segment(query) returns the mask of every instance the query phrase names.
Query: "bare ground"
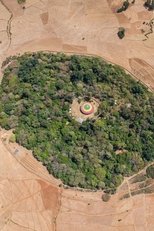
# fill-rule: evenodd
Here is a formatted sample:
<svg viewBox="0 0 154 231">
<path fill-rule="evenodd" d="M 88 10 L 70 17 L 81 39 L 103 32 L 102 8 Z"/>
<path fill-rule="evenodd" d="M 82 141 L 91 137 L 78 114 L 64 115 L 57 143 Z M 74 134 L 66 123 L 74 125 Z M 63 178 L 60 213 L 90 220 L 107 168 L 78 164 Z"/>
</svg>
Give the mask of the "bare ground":
<svg viewBox="0 0 154 231">
<path fill-rule="evenodd" d="M 117 231 L 121 230 L 132 231 L 153 231 L 154 225 L 153 215 L 154 209 L 154 194 L 135 193 L 141 188 L 140 184 L 146 183 L 142 188 L 146 188 L 153 187 L 154 180 L 150 180 L 149 182 L 143 181 L 139 184 L 140 174 L 144 174 L 145 170 L 144 170 L 130 178 L 126 178 L 123 183 L 119 188 L 116 194 L 112 196 L 108 203 L 101 200 L 102 192 L 85 192 L 69 189 L 64 189 L 58 186 L 61 182 L 55 179 L 47 173 L 46 169 L 37 161 L 32 157 L 31 152 L 21 147 L 15 143 L 9 143 L 10 132 L 7 132 L 1 129 L 0 136 L 0 153 L 1 157 L 0 176 L 0 230 L 14 231 L 18 230 L 57 231 L 63 231 L 67 230 L 76 231 L 92 231 L 96 230 L 101 231 Z"/>
<path fill-rule="evenodd" d="M 16 0 L 0 0 L 0 65 L 7 56 L 30 51 L 46 50 L 89 55 L 91 54 L 103 57 L 109 61 L 120 65 L 129 71 L 138 79 L 142 81 L 152 90 L 154 89 L 154 54 L 153 50 L 154 46 L 154 38 L 153 34 L 149 34 L 147 39 L 141 31 L 144 20 L 148 23 L 152 20 L 154 16 L 152 12 L 146 11 L 143 7 L 143 2 L 139 0 L 125 12 L 121 14 L 114 13 L 119 6 L 120 0 L 32 0 L 28 0 L 24 9 L 18 5 Z M 73 190 L 68 190 L 58 187 L 60 182 L 49 175 L 42 165 L 32 157 L 31 153 L 16 144 L 8 144 L 7 135 L 2 129 L 0 143 L 0 230 L 5 231 L 66 231 L 132 231 L 154 231 L 154 194 L 142 194 L 135 195 L 134 191 L 140 186 L 132 184 L 131 179 L 126 179 L 115 195 L 111 197 L 110 201 L 106 203 L 101 201 L 102 192 L 81 192 Z M 119 40 L 117 33 L 119 27 L 126 27 L 126 35 L 123 40 Z M 120 199 L 125 196 L 127 199 Z M 152 185 L 153 181 L 148 184 Z"/>
</svg>

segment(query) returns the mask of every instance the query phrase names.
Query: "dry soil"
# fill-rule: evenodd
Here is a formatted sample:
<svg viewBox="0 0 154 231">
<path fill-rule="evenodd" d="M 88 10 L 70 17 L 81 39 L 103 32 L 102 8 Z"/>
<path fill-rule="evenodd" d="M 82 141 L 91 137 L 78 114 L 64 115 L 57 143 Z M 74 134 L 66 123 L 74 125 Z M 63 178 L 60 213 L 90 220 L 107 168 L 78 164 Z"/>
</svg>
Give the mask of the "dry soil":
<svg viewBox="0 0 154 231">
<path fill-rule="evenodd" d="M 120 6 L 121 0 L 27 0 L 24 9 L 22 5 L 18 5 L 16 0 L 0 0 L 0 64 L 10 55 L 21 54 L 25 52 L 43 50 L 90 55 L 91 54 L 99 56 L 109 61 L 120 65 L 129 71 L 138 79 L 143 82 L 152 90 L 154 89 L 154 35 L 151 31 L 150 23 L 154 17 L 154 13 L 146 10 L 143 6 L 143 1 L 138 0 L 126 11 L 120 14 L 116 14 L 116 9 Z M 134 187 L 139 187 L 131 184 L 131 180 L 126 179 L 115 195 L 111 197 L 110 202 L 103 202 L 101 198 L 103 192 L 82 192 L 69 189 L 63 189 L 58 186 L 60 182 L 49 175 L 42 165 L 32 157 L 31 153 L 16 144 L 9 144 L 8 139 L 9 133 L 1 130 L 0 137 L 0 230 L 5 231 L 105 231 L 154 231 L 154 194 L 141 194 L 134 196 Z M 118 27 L 124 27 L 126 30 L 126 35 L 124 39 L 120 40 L 117 36 Z M 122 199 L 126 194 L 128 198 Z"/>
</svg>

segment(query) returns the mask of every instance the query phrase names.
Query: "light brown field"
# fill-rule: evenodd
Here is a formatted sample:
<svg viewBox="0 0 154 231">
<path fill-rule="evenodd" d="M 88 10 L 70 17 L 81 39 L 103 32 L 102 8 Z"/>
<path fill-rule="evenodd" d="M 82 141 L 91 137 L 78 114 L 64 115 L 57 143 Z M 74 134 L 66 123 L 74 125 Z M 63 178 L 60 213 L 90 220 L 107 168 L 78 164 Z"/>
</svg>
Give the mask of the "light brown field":
<svg viewBox="0 0 154 231">
<path fill-rule="evenodd" d="M 16 0 L 0 0 L 0 65 L 7 56 L 31 51 L 46 50 L 50 51 L 83 54 L 87 55 L 91 54 L 100 56 L 109 61 L 120 65 L 136 76 L 135 77 L 146 84 L 152 91 L 154 87 L 154 35 L 150 34 L 146 38 L 145 34 L 150 30 L 148 25 L 143 25 L 143 22 L 149 23 L 154 17 L 153 13 L 148 11 L 143 8 L 143 1 L 139 0 L 125 12 L 120 14 L 114 14 L 121 0 L 28 0 L 24 9 L 18 5 Z M 7 139 L 8 133 L 2 130 L 0 136 L 0 230 L 5 231 L 105 231 L 154 231 L 154 194 L 141 194 L 136 196 L 132 196 L 134 188 L 139 186 L 131 184 L 131 180 L 126 179 L 115 195 L 111 197 L 110 201 L 106 203 L 101 200 L 102 192 L 82 192 L 63 189 L 58 186 L 60 182 L 49 175 L 43 166 L 31 156 L 29 152 L 16 144 L 9 144 Z M 117 36 L 118 27 L 126 27 L 126 37 L 121 41 Z M 129 194 L 129 198 L 121 200 L 120 198 L 125 194 Z M 141 33 L 141 29 L 145 29 L 145 33 Z"/>
</svg>

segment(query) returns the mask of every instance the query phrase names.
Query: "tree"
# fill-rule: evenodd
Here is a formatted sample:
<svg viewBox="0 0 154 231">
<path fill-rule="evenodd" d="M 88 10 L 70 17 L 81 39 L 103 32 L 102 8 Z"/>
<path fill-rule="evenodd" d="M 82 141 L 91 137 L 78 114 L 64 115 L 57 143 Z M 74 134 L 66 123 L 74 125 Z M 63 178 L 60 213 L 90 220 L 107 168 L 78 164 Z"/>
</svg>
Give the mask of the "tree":
<svg viewBox="0 0 154 231">
<path fill-rule="evenodd" d="M 149 9 L 147 10 L 154 10 L 154 0 L 147 0 L 144 4 L 145 7 Z"/>
<path fill-rule="evenodd" d="M 22 4 L 26 2 L 26 0 L 17 0 L 19 4 Z"/>
<path fill-rule="evenodd" d="M 124 0 L 122 7 L 117 10 L 117 13 L 121 13 L 122 11 L 126 11 L 129 6 L 129 1 L 127 0 L 125 2 Z"/>
<path fill-rule="evenodd" d="M 120 39 L 123 39 L 125 35 L 125 29 L 121 27 L 120 29 L 119 27 L 119 30 L 117 34 Z"/>
</svg>

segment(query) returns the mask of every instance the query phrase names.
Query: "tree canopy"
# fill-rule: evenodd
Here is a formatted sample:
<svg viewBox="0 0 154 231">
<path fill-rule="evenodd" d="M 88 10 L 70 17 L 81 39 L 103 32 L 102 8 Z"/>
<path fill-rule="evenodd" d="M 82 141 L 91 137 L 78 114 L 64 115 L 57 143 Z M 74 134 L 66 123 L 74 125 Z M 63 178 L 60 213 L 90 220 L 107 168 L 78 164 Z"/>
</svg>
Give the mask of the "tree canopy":
<svg viewBox="0 0 154 231">
<path fill-rule="evenodd" d="M 124 177 L 136 172 L 144 166 L 146 162 L 154 159 L 154 95 L 147 90 L 145 86 L 135 80 L 118 66 L 111 65 L 99 58 L 79 56 L 66 56 L 63 54 L 55 54 L 40 52 L 39 53 L 25 54 L 18 57 L 12 57 L 12 60 L 5 70 L 4 75 L 0 89 L 0 125 L 6 129 L 14 129 L 15 138 L 17 142 L 27 148 L 32 150 L 35 157 L 43 163 L 47 167 L 48 171 L 68 185 L 94 189 L 99 188 L 105 189 L 110 188 L 116 188 L 122 181 Z M 74 98 L 89 99 L 93 97 L 101 101 L 95 119 L 87 120 L 82 123 L 77 122 L 69 113 L 70 106 Z M 116 153 L 120 150 L 121 154 Z"/>
</svg>

